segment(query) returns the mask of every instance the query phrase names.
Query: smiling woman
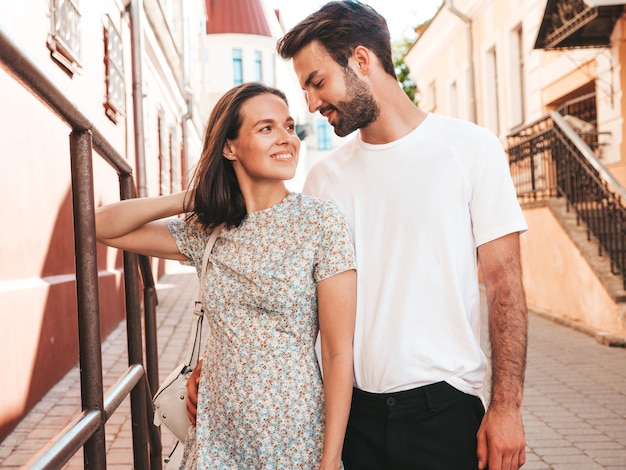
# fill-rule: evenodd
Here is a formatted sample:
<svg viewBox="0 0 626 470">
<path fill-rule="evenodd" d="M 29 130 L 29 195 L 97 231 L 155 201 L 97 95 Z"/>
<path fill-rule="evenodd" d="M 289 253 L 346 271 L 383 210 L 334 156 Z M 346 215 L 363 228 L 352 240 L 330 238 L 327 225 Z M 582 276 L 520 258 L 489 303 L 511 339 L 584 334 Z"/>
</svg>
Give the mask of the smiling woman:
<svg viewBox="0 0 626 470">
<path fill-rule="evenodd" d="M 228 91 L 217 103 L 206 126 L 203 149 L 193 180 L 193 188 L 186 192 L 152 198 L 131 199 L 99 208 L 96 214 L 96 233 L 99 241 L 129 251 L 178 260 L 201 269 L 208 239 L 217 226 L 218 237 L 209 256 L 201 288 L 209 334 L 202 357 L 192 374 L 189 401 L 196 410 L 194 425 L 187 433 L 182 468 L 310 468 L 336 470 L 342 468 L 341 451 L 349 412 L 353 379 L 352 345 L 356 304 L 356 279 L 353 244 L 343 215 L 334 203 L 287 191 L 284 182 L 295 174 L 300 144 L 284 93 L 259 83 L 245 83 Z M 321 339 L 321 357 L 325 378 L 324 382 L 314 347 L 319 332 Z M 185 218 L 173 217 L 186 212 Z"/>
<path fill-rule="evenodd" d="M 223 153 L 225 158 L 231 162 L 249 212 L 265 209 L 277 201 L 272 200 L 272 196 L 282 199 L 286 193 L 283 181 L 290 179 L 295 175 L 300 143 L 295 131 L 295 123 L 289 112 L 285 99 L 272 93 L 264 93 L 248 100 L 242 108 L 243 121 L 236 137 L 225 142 Z M 269 190 L 268 194 L 269 200 L 259 200 L 256 194 L 260 185 Z M 277 194 L 268 189 L 278 183 Z"/>
</svg>

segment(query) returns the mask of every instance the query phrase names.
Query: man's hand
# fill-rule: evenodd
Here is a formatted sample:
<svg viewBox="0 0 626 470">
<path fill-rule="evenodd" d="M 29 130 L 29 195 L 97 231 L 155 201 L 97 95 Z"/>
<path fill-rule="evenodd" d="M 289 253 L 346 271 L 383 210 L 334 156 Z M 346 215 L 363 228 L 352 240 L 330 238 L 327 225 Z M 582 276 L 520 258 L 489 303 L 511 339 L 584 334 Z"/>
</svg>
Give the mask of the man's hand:
<svg viewBox="0 0 626 470">
<path fill-rule="evenodd" d="M 516 470 L 526 463 L 526 439 L 524 435 L 524 426 L 522 422 L 522 414 L 521 410 L 494 405 L 487 410 L 478 431 L 478 446 L 477 450 L 478 460 L 478 468 L 483 469 L 488 465 L 490 470 Z"/>
<path fill-rule="evenodd" d="M 202 359 L 200 359 L 195 367 L 192 372 L 187 381 L 187 390 L 188 394 L 186 404 L 187 411 L 189 420 L 194 427 L 196 425 L 197 405 L 198 390 L 200 378 L 202 367 Z"/>
<path fill-rule="evenodd" d="M 488 465 L 489 470 L 518 470 L 525 462 L 525 448 L 526 444 L 522 419 L 521 409 L 493 404 L 487 411 L 483 419 L 477 435 L 478 441 L 477 450 L 478 468 L 482 470 Z"/>
</svg>

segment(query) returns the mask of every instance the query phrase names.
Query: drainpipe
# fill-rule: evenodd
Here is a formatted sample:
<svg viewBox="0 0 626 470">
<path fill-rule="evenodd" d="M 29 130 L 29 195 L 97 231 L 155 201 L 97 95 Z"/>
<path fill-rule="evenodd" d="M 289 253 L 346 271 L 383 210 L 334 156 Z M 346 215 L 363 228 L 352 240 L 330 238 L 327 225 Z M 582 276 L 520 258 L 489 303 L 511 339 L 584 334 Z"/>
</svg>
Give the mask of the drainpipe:
<svg viewBox="0 0 626 470">
<path fill-rule="evenodd" d="M 190 33 L 189 30 L 189 24 L 187 10 L 188 7 L 187 2 L 183 1 L 181 6 L 182 10 L 183 23 L 181 60 L 182 64 L 182 78 L 185 89 L 185 102 L 186 108 L 185 113 L 181 116 L 182 146 L 182 189 L 188 189 L 188 177 L 190 168 L 189 143 L 189 137 L 188 126 L 193 117 L 193 95 L 189 81 L 189 61 L 188 57 L 190 45 L 188 37 Z"/>
<path fill-rule="evenodd" d="M 193 95 L 189 88 L 186 91 L 186 112 L 181 116 L 182 138 L 182 144 L 183 148 L 182 157 L 183 161 L 182 168 L 182 189 L 187 189 L 189 186 L 188 176 L 191 168 L 189 152 L 189 137 L 188 128 L 189 122 L 193 117 L 193 113 L 192 109 L 193 103 Z"/>
<path fill-rule="evenodd" d="M 141 16 L 143 9 L 143 0 L 131 0 L 129 5 L 131 44 L 132 68 L 132 93 L 134 124 L 134 146 L 136 162 L 136 174 L 135 176 L 138 196 L 143 197 L 147 196 L 146 158 L 145 153 L 144 114 L 143 103 L 144 95 L 142 77 L 142 55 L 143 50 L 142 43 L 143 30 L 142 27 Z"/>
<path fill-rule="evenodd" d="M 445 3 L 448 7 L 449 11 L 463 21 L 467 25 L 468 39 L 468 56 L 470 63 L 469 89 L 470 91 L 470 121 L 476 123 L 477 117 L 476 91 L 475 82 L 475 71 L 473 55 L 474 51 L 473 43 L 472 24 L 472 19 L 461 12 L 453 6 L 453 0 L 445 0 Z"/>
</svg>

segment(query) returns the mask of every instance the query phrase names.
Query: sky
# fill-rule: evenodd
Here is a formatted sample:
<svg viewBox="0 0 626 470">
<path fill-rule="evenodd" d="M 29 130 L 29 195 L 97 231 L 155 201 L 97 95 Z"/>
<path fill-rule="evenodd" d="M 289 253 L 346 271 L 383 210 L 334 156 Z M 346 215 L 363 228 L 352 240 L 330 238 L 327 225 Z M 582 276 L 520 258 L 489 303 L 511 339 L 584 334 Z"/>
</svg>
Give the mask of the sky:
<svg viewBox="0 0 626 470">
<path fill-rule="evenodd" d="M 392 42 L 404 37 L 413 38 L 413 28 L 433 16 L 443 0 L 362 0 L 362 2 L 371 6 L 381 14 L 387 21 L 390 30 Z M 281 10 L 284 26 L 288 29 L 304 18 L 326 2 L 325 0 L 265 0 L 266 4 L 272 8 Z"/>
</svg>

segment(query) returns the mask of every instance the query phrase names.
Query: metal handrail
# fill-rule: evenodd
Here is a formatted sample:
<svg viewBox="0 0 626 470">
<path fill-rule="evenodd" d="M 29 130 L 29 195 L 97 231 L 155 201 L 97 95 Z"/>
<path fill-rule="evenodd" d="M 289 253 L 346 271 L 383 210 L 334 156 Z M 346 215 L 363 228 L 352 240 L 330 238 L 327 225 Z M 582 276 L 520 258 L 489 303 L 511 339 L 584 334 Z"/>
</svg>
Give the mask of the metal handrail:
<svg viewBox="0 0 626 470">
<path fill-rule="evenodd" d="M 129 369 L 104 396 L 103 387 L 98 292 L 97 254 L 95 236 L 95 210 L 93 186 L 92 148 L 115 169 L 120 177 L 120 199 L 135 197 L 136 192 L 131 167 L 79 108 L 0 27 L 0 63 L 18 82 L 46 104 L 52 112 L 72 128 L 70 139 L 72 171 L 72 191 L 75 228 L 75 247 L 80 359 L 82 413 L 75 418 L 26 464 L 26 468 L 49 469 L 62 467 L 83 445 L 85 462 L 92 469 L 106 469 L 105 422 L 130 392 L 131 401 L 134 468 L 161 468 L 161 445 L 159 433 L 148 418 L 152 406 L 144 365 L 140 294 L 139 263 L 147 294 L 151 300 L 143 306 L 147 323 L 156 324 L 154 281 L 148 258 L 124 252 L 124 278 L 126 290 L 126 305 Z M 146 330 L 145 342 L 150 352 L 146 359 L 148 377 L 158 377 L 158 357 L 156 353 L 156 329 L 151 327 L 150 335 Z"/>
<path fill-rule="evenodd" d="M 599 175 L 622 199 L 626 201 L 626 191 L 599 161 L 593 152 L 580 136 L 567 124 L 562 115 L 555 111 L 553 111 L 548 114 L 554 122 L 561 130 L 574 144 L 590 165 L 597 171 Z"/>
<path fill-rule="evenodd" d="M 69 449 L 73 456 L 84 444 L 84 436 L 93 434 L 98 428 L 100 424 L 100 416 L 99 411 L 84 411 L 73 419 L 57 436 L 54 440 L 50 442 L 35 455 L 31 459 L 27 466 L 31 468 L 59 468 L 67 462 L 64 456 Z M 104 399 L 104 409 L 106 416 L 110 417 L 121 404 L 130 391 L 144 376 L 144 369 L 137 364 L 132 366 L 111 386 Z"/>
<path fill-rule="evenodd" d="M 565 197 L 567 210 L 574 209 L 577 223 L 585 222 L 588 240 L 594 239 L 598 242 L 598 255 L 606 254 L 610 261 L 612 273 L 621 275 L 624 288 L 626 288 L 626 191 L 604 167 L 587 144 L 568 124 L 558 112 L 552 111 L 536 121 L 508 136 L 509 165 L 518 196 L 521 200 L 532 201 L 555 197 Z"/>
</svg>

